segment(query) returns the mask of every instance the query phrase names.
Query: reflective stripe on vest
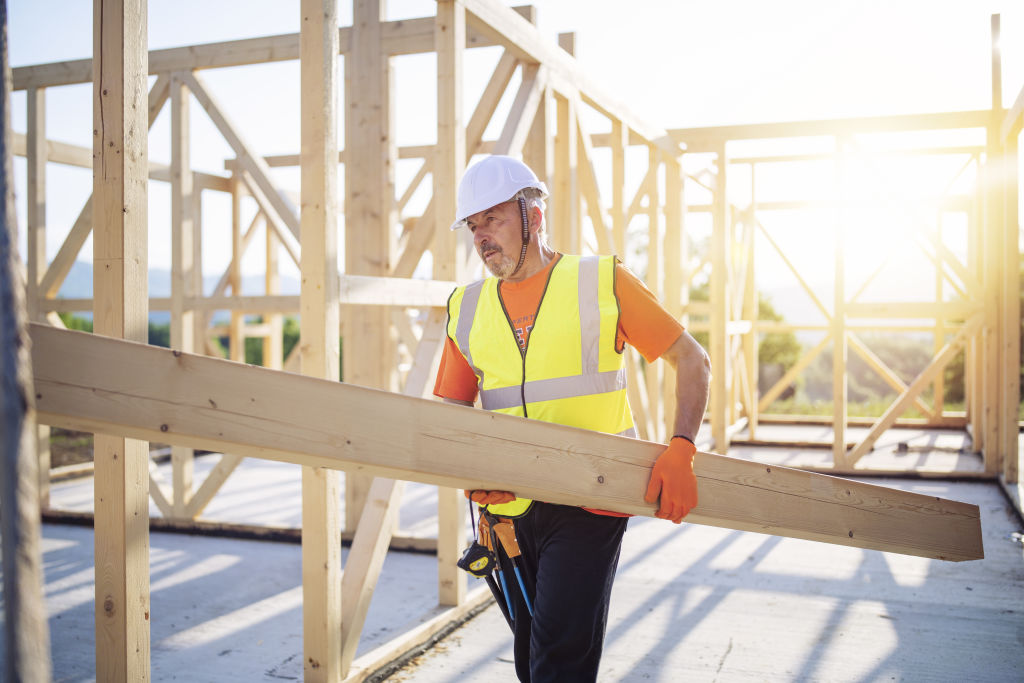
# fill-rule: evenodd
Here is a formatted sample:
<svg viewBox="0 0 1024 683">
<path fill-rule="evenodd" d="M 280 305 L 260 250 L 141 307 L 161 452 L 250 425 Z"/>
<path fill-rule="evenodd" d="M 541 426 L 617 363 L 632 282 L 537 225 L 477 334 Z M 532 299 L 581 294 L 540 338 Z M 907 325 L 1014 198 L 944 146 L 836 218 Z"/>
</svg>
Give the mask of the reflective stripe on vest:
<svg viewBox="0 0 1024 683">
<path fill-rule="evenodd" d="M 448 332 L 477 376 L 482 406 L 488 410 L 624 436 L 636 437 L 626 395 L 626 377 L 622 354 L 614 350 L 618 321 L 618 303 L 614 293 L 615 257 L 563 256 L 552 268 L 524 353 L 520 350 L 513 327 L 498 295 L 498 280 L 492 277 L 455 290 L 450 298 Z M 506 506 L 489 506 L 496 515 L 515 516 L 499 509 Z"/>
</svg>

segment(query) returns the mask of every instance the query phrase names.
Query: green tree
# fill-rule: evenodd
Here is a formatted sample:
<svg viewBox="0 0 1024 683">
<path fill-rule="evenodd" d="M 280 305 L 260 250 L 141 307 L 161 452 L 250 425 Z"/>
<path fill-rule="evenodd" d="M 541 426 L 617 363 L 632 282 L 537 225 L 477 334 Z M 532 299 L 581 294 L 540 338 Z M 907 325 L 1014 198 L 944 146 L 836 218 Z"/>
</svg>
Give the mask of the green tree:
<svg viewBox="0 0 1024 683">
<path fill-rule="evenodd" d="M 799 360 L 802 352 L 801 346 L 794 333 L 785 331 L 784 333 L 769 333 L 762 335 L 758 347 L 759 376 L 758 381 L 760 391 L 767 391 L 774 382 Z M 773 306 L 770 299 L 762 293 L 758 293 L 758 320 L 781 322 L 785 318 Z M 690 300 L 705 302 L 709 300 L 709 286 L 707 282 L 690 289 Z M 695 338 L 705 349 L 709 349 L 709 334 L 703 330 L 692 333 Z M 782 399 L 792 395 L 792 388 L 783 393 Z"/>
</svg>

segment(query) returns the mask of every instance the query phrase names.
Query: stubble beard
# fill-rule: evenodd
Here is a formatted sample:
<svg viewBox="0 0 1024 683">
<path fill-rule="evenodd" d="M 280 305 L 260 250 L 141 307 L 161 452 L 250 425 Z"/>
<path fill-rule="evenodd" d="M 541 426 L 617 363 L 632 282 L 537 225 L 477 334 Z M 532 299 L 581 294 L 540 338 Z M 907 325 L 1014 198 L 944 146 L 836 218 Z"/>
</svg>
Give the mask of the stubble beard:
<svg viewBox="0 0 1024 683">
<path fill-rule="evenodd" d="M 480 249 L 480 256 L 488 270 L 499 279 L 506 279 L 512 275 L 516 269 L 517 263 L 513 260 L 504 254 L 500 248 L 487 245 L 487 249 L 495 248 L 498 254 L 490 259 L 486 259 L 483 253 L 485 249 Z"/>
</svg>

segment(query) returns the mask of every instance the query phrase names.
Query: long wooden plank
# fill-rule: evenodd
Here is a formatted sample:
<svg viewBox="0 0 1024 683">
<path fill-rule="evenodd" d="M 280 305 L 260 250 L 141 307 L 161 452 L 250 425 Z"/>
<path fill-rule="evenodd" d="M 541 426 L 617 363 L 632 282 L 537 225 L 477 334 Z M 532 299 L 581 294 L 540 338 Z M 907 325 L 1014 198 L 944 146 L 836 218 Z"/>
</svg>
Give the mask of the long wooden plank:
<svg viewBox="0 0 1024 683">
<path fill-rule="evenodd" d="M 40 422 L 76 428 L 97 429 L 263 458 L 461 488 L 511 490 L 523 496 L 569 505 L 585 505 L 650 517 L 656 509 L 642 500 L 651 468 L 663 445 L 514 417 L 129 342 L 34 324 L 30 326 Z M 948 560 L 969 560 L 983 557 L 977 506 L 703 452 L 696 459 L 701 505 L 686 518 L 689 522 Z"/>
</svg>

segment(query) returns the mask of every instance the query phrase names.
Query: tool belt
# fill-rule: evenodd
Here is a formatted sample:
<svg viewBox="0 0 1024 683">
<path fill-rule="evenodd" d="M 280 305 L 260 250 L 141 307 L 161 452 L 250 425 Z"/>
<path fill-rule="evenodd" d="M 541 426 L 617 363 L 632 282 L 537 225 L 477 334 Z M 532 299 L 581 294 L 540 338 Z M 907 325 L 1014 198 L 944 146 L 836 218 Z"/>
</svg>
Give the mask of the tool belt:
<svg viewBox="0 0 1024 683">
<path fill-rule="evenodd" d="M 485 579 L 508 625 L 515 631 L 516 612 L 499 556 L 504 553 L 507 559 L 506 569 L 510 563 L 515 581 L 513 585 L 517 585 L 529 615 L 533 616 L 533 609 L 518 560 L 521 554 L 512 519 L 499 517 L 485 510 L 481 510 L 478 524 L 474 522 L 474 534 L 476 538 L 457 563 L 457 566 L 476 577 Z M 474 507 L 470 500 L 471 522 Z"/>
<path fill-rule="evenodd" d="M 480 516 L 475 529 L 476 540 L 464 553 L 456 565 L 479 579 L 489 575 L 497 565 L 497 554 L 500 547 L 508 558 L 512 559 L 521 555 L 512 519 L 499 517 L 481 509 Z"/>
</svg>

